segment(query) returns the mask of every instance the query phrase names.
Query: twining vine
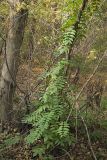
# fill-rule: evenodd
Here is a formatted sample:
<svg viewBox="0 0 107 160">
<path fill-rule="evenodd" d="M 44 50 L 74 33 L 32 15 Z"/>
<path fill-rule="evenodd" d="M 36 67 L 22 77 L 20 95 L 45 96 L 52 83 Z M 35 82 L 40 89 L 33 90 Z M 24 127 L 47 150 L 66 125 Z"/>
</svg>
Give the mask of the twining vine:
<svg viewBox="0 0 107 160">
<path fill-rule="evenodd" d="M 66 5 L 66 8 L 71 8 L 68 6 L 72 6 L 72 8 L 73 14 L 71 15 L 67 18 L 62 26 L 62 36 L 57 51 L 55 52 L 55 56 L 57 56 L 59 60 L 58 62 L 47 74 L 48 81 L 46 90 L 44 94 L 39 103 L 39 105 L 36 111 L 27 116 L 24 122 L 29 124 L 33 127 L 32 128 L 27 136 L 26 134 L 25 140 L 27 143 L 32 145 L 33 156 L 39 156 L 39 157 L 44 159 L 48 159 L 51 154 L 52 149 L 53 149 L 58 146 L 61 148 L 66 148 L 75 142 L 75 137 L 71 130 L 72 125 L 71 120 L 72 122 L 71 111 L 73 106 L 72 105 L 75 100 L 74 98 L 68 99 L 67 94 L 68 96 L 68 84 L 69 86 L 67 79 L 68 73 L 71 57 L 71 52 L 76 43 L 77 39 L 78 40 L 85 36 L 86 30 L 86 26 L 87 22 L 97 9 L 101 1 L 97 0 L 92 1 L 84 0 L 78 0 L 74 1 L 68 1 Z M 16 11 L 18 12 L 23 9 L 27 9 L 25 3 L 22 3 L 17 5 Z M 8 63 L 7 66 L 8 68 Z"/>
<path fill-rule="evenodd" d="M 85 33 L 86 28 L 87 27 L 83 25 L 81 24 L 86 24 L 87 22 L 97 9 L 100 3 L 101 2 L 97 0 L 89 2 L 88 1 L 88 0 L 79 1 L 77 0 L 76 2 L 72 1 L 73 11 L 74 9 L 75 22 L 72 23 L 72 16 L 70 20 L 72 25 L 68 25 L 68 26 L 65 24 L 62 26 L 63 30 L 63 34 L 61 39 L 60 46 L 57 50 L 56 53 L 57 57 L 62 57 L 60 61 L 55 65 L 47 75 L 49 78 L 48 84 L 45 92 L 40 102 L 38 109 L 35 111 L 25 119 L 25 122 L 30 124 L 32 125 L 32 129 L 31 129 L 29 134 L 26 136 L 25 140 L 30 144 L 36 144 L 33 148 L 34 156 L 37 156 L 45 158 L 50 149 L 56 146 L 66 147 L 70 145 L 75 141 L 75 137 L 74 136 L 70 131 L 70 126 L 71 128 L 70 122 L 71 120 L 67 118 L 72 107 L 70 108 L 70 103 L 68 103 L 68 100 L 64 97 L 67 97 L 67 90 L 65 89 L 68 85 L 67 80 L 67 74 L 69 67 L 69 62 L 71 58 L 71 51 L 74 46 L 76 41 L 80 38 L 78 34 L 84 31 L 83 37 Z M 75 5 L 78 9 L 79 10 L 75 10 Z M 42 141 L 39 145 L 38 140 Z M 67 27 L 63 27 L 63 26 L 67 26 Z M 73 97 L 72 100 L 73 102 Z"/>
</svg>

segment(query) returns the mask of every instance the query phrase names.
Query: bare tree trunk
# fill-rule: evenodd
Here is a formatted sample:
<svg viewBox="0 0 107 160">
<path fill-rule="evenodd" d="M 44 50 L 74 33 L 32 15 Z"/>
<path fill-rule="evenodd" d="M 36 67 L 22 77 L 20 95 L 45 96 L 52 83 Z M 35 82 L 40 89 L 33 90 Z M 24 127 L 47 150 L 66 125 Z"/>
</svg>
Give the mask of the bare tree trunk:
<svg viewBox="0 0 107 160">
<path fill-rule="evenodd" d="M 0 118 L 2 122 L 11 121 L 12 117 L 13 99 L 14 94 L 16 85 L 16 77 L 19 63 L 19 59 L 20 49 L 22 44 L 26 22 L 28 13 L 27 9 L 23 9 L 22 7 L 19 11 L 16 11 L 16 7 L 17 1 L 19 4 L 19 1 L 17 0 L 9 0 L 10 6 L 9 24 L 9 28 L 7 37 L 5 45 L 5 57 L 1 75 L 0 88 L 0 114 L 1 112 Z"/>
</svg>

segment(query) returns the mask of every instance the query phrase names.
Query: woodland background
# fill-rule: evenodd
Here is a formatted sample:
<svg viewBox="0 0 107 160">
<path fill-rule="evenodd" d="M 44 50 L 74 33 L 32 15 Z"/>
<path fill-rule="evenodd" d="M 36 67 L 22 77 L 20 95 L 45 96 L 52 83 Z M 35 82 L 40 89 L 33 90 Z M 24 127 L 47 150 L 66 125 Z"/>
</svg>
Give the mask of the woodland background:
<svg viewBox="0 0 107 160">
<path fill-rule="evenodd" d="M 107 160 L 107 1 L 105 0 L 35 0 L 27 1 L 29 0 L 0 0 L 0 69 L 1 73 L 0 86 L 0 118 L 1 122 L 0 129 L 0 159 L 3 160 L 82 160 L 80 159 L 89 160 Z"/>
</svg>

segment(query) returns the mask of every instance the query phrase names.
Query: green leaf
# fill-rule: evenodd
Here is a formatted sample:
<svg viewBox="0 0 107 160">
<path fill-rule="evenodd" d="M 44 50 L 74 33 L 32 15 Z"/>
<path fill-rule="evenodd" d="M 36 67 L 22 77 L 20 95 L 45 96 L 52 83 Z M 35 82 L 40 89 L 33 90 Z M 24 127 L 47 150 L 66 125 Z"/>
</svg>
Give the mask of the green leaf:
<svg viewBox="0 0 107 160">
<path fill-rule="evenodd" d="M 42 144 L 42 146 L 37 146 L 32 148 L 33 156 L 33 157 L 37 156 L 42 157 L 45 153 L 45 148 Z"/>
<path fill-rule="evenodd" d="M 5 146 L 8 147 L 16 144 L 19 143 L 20 139 L 20 136 L 14 136 L 16 137 L 11 137 L 5 140 L 4 141 Z"/>
</svg>

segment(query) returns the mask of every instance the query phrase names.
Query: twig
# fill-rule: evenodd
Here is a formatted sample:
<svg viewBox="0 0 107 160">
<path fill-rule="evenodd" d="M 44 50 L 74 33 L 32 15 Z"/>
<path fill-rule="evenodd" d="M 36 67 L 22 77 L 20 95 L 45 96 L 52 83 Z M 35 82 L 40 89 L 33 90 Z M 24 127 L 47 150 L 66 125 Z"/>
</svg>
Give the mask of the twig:
<svg viewBox="0 0 107 160">
<path fill-rule="evenodd" d="M 59 158 L 57 159 L 62 158 L 67 155 L 70 159 L 71 160 L 72 160 L 72 158 L 69 152 L 70 151 L 68 151 L 64 149 L 60 148 L 61 150 L 65 152 L 66 153 L 62 155 L 57 157 L 53 157 L 56 159 Z"/>
<path fill-rule="evenodd" d="M 106 50 L 100 59 L 98 63 L 93 72 L 84 84 L 80 91 L 76 97 L 74 102 L 72 106 L 74 107 L 77 101 L 81 95 L 83 91 L 87 85 L 93 77 L 95 74 L 100 65 L 100 64 L 104 58 L 107 53 L 107 50 Z M 72 110 L 73 109 L 71 109 L 68 116 L 66 121 L 68 121 L 70 117 Z"/>
<path fill-rule="evenodd" d="M 83 117 L 81 116 L 80 116 L 85 128 L 88 140 L 88 143 L 93 156 L 94 160 L 97 160 L 97 158 L 92 147 L 90 137 L 87 126 Z"/>
<path fill-rule="evenodd" d="M 91 75 L 83 86 L 80 91 L 76 98 L 76 100 L 79 98 L 84 89 L 93 77 L 94 76 L 96 72 L 99 67 L 100 64 L 107 53 L 107 51 L 105 51 L 103 55 L 100 59 L 92 74 Z"/>
<path fill-rule="evenodd" d="M 88 129 L 84 119 L 81 115 L 79 117 L 81 118 L 85 128 L 87 134 L 88 142 L 89 146 L 93 156 L 94 160 L 97 160 L 96 156 L 92 147 L 91 142 L 91 141 Z M 77 126 L 78 114 L 77 113 L 79 105 L 77 101 L 76 103 L 76 141 L 77 139 Z M 80 115 L 80 110 L 79 113 Z"/>
<path fill-rule="evenodd" d="M 78 140 L 78 103 L 76 103 L 76 115 L 75 122 L 76 120 L 75 124 L 76 123 L 75 127 L 76 135 L 76 143 Z"/>
<path fill-rule="evenodd" d="M 69 152 L 64 149 L 62 149 L 70 159 L 71 160 L 72 160 L 72 158 Z"/>
</svg>

